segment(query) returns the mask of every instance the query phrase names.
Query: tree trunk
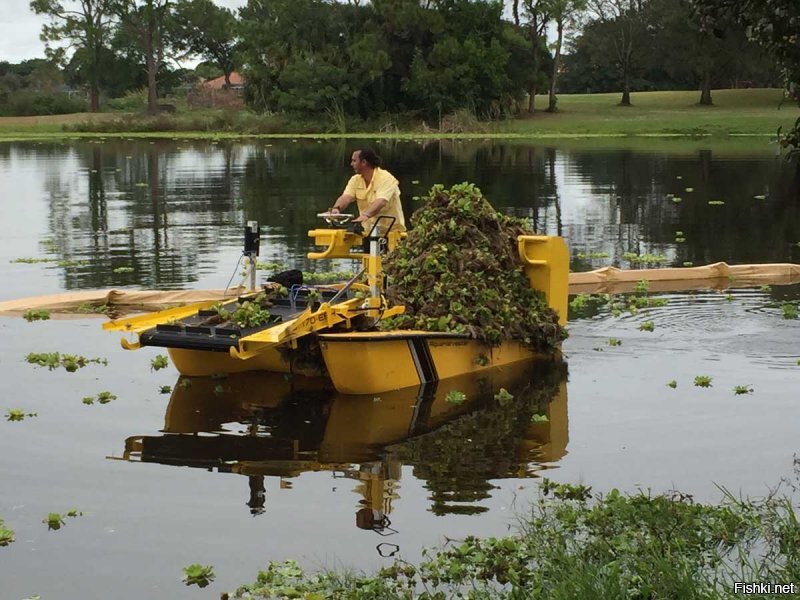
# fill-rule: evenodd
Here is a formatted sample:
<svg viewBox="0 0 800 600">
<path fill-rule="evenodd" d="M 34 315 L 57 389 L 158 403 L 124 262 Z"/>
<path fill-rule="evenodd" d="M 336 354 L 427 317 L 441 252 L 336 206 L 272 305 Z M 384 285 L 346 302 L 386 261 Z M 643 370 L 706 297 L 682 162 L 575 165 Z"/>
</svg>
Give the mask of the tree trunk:
<svg viewBox="0 0 800 600">
<path fill-rule="evenodd" d="M 563 38 L 563 19 L 559 19 L 557 22 L 557 38 L 549 93 L 549 99 L 547 111 L 552 113 L 556 111 L 556 105 L 557 101 L 556 94 L 556 90 L 558 75 L 560 64 L 561 49 Z"/>
<path fill-rule="evenodd" d="M 538 37 L 534 31 L 533 38 L 534 36 L 533 47 L 533 82 L 530 88 L 529 97 L 528 114 L 535 114 L 535 97 L 538 90 L 538 75 L 540 58 L 539 57 L 539 50 Z"/>
<path fill-rule="evenodd" d="M 711 106 L 713 104 L 712 100 L 711 89 L 711 75 L 710 68 L 706 67 L 704 70 L 703 78 L 701 86 L 701 95 L 699 103 L 701 105 Z"/>
<path fill-rule="evenodd" d="M 630 93 L 630 88 L 628 66 L 629 65 L 625 64 L 623 72 L 623 85 L 622 98 L 619 106 L 631 106 Z"/>
<path fill-rule="evenodd" d="M 520 22 L 519 17 L 519 8 L 518 4 L 519 0 L 513 0 L 512 8 L 512 12 L 515 25 L 519 27 Z"/>
<path fill-rule="evenodd" d="M 231 72 L 225 69 L 224 74 L 224 79 L 226 88 L 229 89 L 231 88 L 230 76 Z"/>
<path fill-rule="evenodd" d="M 157 78 L 157 69 L 158 67 L 155 54 L 154 34 L 156 25 L 154 11 L 151 3 L 147 3 L 146 30 L 144 33 L 144 47 L 146 58 L 146 63 L 148 87 L 148 113 L 153 114 L 158 113 Z"/>
<path fill-rule="evenodd" d="M 90 83 L 90 88 L 89 92 L 90 98 L 90 105 L 89 110 L 94 113 L 99 111 L 99 89 L 96 77 L 94 77 Z"/>
</svg>

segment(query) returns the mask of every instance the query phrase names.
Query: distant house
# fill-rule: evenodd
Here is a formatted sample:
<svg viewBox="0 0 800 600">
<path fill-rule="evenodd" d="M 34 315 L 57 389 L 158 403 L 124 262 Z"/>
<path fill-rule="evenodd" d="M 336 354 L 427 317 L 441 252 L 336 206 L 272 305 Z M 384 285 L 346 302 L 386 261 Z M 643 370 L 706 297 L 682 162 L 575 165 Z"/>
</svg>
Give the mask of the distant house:
<svg viewBox="0 0 800 600">
<path fill-rule="evenodd" d="M 243 97 L 245 81 L 238 72 L 231 72 L 230 77 L 230 86 L 226 85 L 224 76 L 208 80 L 195 87 L 188 95 L 187 100 L 191 106 L 200 107 L 226 108 L 235 109 L 243 108 L 245 104 Z"/>
<path fill-rule="evenodd" d="M 213 79 L 211 79 L 206 81 L 201 84 L 204 88 L 212 90 L 221 90 L 228 89 L 236 91 L 240 94 L 243 93 L 245 81 L 239 73 L 235 71 L 231 73 L 229 78 L 230 82 L 230 87 L 226 86 L 224 75 Z"/>
</svg>

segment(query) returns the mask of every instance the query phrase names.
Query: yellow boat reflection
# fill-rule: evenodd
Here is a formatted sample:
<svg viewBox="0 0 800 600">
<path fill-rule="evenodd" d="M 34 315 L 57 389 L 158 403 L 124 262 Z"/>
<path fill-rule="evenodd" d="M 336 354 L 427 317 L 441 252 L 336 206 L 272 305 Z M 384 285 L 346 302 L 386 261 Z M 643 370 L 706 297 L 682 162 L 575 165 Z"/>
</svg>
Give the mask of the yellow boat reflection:
<svg viewBox="0 0 800 600">
<path fill-rule="evenodd" d="M 203 468 L 212 471 L 240 474 L 249 477 L 250 497 L 247 504 L 255 515 L 265 508 L 264 477 L 280 478 L 281 488 L 291 488 L 291 479 L 306 472 L 324 471 L 357 481 L 354 491 L 360 496 L 356 512 L 356 525 L 382 533 L 391 530 L 388 517 L 398 497 L 402 465 L 409 465 L 430 491 L 431 510 L 437 514 L 482 512 L 480 501 L 489 495 L 493 478 L 532 477 L 565 455 L 568 439 L 566 364 L 558 360 L 517 364 L 371 397 L 343 395 L 332 389 L 329 379 L 288 377 L 273 373 L 249 372 L 218 378 L 179 378 L 166 411 L 163 435 L 130 437 L 125 441 L 124 460 Z"/>
</svg>

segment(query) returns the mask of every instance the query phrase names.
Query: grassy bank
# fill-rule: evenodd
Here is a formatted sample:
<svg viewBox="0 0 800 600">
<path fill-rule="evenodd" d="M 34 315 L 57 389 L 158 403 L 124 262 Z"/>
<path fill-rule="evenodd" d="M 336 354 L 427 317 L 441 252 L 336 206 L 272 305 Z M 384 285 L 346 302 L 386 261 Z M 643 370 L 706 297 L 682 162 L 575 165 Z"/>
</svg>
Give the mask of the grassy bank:
<svg viewBox="0 0 800 600">
<path fill-rule="evenodd" d="M 684 136 L 774 136 L 779 125 L 788 130 L 800 115 L 800 107 L 789 102 L 781 103 L 782 91 L 774 89 L 715 90 L 713 107 L 698 106 L 698 92 L 648 92 L 632 93 L 632 107 L 618 107 L 619 94 L 561 95 L 556 113 L 536 112 L 533 116 L 524 111 L 515 119 L 482 123 L 465 112 L 449 116 L 440 124 L 424 124 L 397 116 L 383 116 L 366 123 L 329 121 L 326 117 L 301 121 L 278 115 L 264 116 L 242 111 L 234 112 L 217 110 L 188 111 L 154 117 L 117 113 L 86 114 L 40 117 L 0 117 L 0 140 L 70 137 L 170 137 L 178 134 L 184 138 L 297 137 L 438 138 L 442 137 L 521 138 L 569 138 L 637 136 L 673 137 Z M 546 106 L 546 98 L 537 96 L 537 106 Z"/>
<path fill-rule="evenodd" d="M 253 583 L 241 587 L 230 597 L 250 600 L 273 598 L 326 598 L 390 600 L 469 598 L 479 600 L 536 598 L 566 600 L 577 598 L 629 598 L 734 599 L 746 593 L 735 582 L 766 582 L 795 587 L 788 597 L 800 596 L 800 525 L 790 499 L 773 496 L 760 500 L 739 499 L 727 494 L 721 505 L 696 504 L 690 496 L 676 492 L 655 496 L 648 493 L 593 495 L 589 488 L 543 481 L 540 497 L 514 537 L 482 539 L 468 537 L 424 554 L 419 565 L 399 560 L 373 577 L 350 573 L 332 572 L 306 575 L 294 562 L 270 563 Z M 747 595 L 756 598 L 777 598 L 780 594 L 762 590 Z"/>
</svg>

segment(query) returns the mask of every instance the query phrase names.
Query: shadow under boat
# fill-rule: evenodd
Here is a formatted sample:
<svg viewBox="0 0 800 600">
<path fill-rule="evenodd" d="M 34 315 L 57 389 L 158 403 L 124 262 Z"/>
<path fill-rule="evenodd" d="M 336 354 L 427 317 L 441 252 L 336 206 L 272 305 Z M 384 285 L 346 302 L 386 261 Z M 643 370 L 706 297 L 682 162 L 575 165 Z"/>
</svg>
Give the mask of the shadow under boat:
<svg viewBox="0 0 800 600">
<path fill-rule="evenodd" d="M 248 477 L 250 492 L 247 504 L 254 515 L 264 512 L 266 504 L 265 477 L 279 478 L 281 488 L 291 488 L 291 479 L 306 472 L 329 471 L 333 477 L 357 481 L 354 491 L 360 496 L 356 513 L 356 526 L 384 534 L 391 533 L 392 502 L 398 499 L 402 465 L 412 466 L 414 476 L 425 481 L 434 514 L 473 514 L 487 510 L 479 503 L 491 494 L 493 479 L 535 477 L 566 454 L 568 439 L 566 364 L 562 361 L 532 361 L 499 368 L 372 396 L 348 396 L 333 391 L 329 380 L 260 372 L 241 373 L 219 378 L 179 377 L 167 407 L 162 435 L 137 435 L 126 439 L 123 460 L 202 468 L 222 473 L 235 473 Z"/>
</svg>

